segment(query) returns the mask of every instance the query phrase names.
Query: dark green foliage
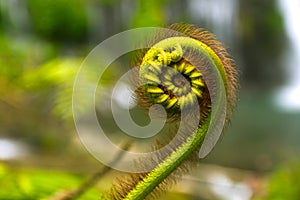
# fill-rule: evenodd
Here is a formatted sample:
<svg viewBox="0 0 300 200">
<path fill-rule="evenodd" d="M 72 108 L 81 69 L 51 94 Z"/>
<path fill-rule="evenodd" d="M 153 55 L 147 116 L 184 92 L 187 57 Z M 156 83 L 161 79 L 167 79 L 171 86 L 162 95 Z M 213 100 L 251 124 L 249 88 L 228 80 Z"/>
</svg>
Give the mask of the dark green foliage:
<svg viewBox="0 0 300 200">
<path fill-rule="evenodd" d="M 2 7 L 0 3 L 0 31 L 2 31 L 3 27 L 3 18 Z"/>
<path fill-rule="evenodd" d="M 269 0 L 262 1 L 258 0 L 246 1 L 241 1 L 240 23 L 239 23 L 241 42 L 240 51 L 245 64 L 244 65 L 244 73 L 248 82 L 252 84 L 266 87 L 275 86 L 282 83 L 284 80 L 282 69 L 283 69 L 279 61 L 283 54 L 283 50 L 285 46 L 285 37 L 283 19 L 282 15 L 275 1 Z M 272 77 L 267 80 L 266 77 Z"/>
<path fill-rule="evenodd" d="M 30 15 L 32 19 L 33 26 L 37 34 L 41 36 L 52 40 L 65 41 L 80 41 L 84 40 L 87 34 L 88 25 L 86 8 L 84 2 L 80 0 L 54 0 L 42 0 L 44 1 L 36 0 L 29 0 L 29 7 Z"/>
</svg>

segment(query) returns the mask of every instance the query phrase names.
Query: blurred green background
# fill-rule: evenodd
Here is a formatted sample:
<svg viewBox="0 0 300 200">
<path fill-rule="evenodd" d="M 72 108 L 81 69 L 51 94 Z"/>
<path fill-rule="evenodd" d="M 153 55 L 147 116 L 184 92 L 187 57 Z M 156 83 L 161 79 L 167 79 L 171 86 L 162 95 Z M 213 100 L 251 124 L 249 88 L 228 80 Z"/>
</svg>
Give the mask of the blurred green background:
<svg viewBox="0 0 300 200">
<path fill-rule="evenodd" d="M 149 0 L 54 0 L 0 0 L 0 200 L 27 199 L 60 199 L 63 193 L 77 188 L 93 174 L 105 167 L 91 156 L 79 141 L 72 119 L 72 88 L 75 75 L 83 60 L 94 47 L 107 38 L 122 31 L 133 28 L 151 26 L 166 26 L 175 22 L 191 23 L 209 30 L 217 35 L 218 39 L 227 45 L 241 70 L 241 90 L 237 110 L 228 129 L 209 156 L 202 160 L 192 175 L 185 176 L 179 184 L 162 199 L 250 199 L 295 200 L 300 199 L 300 169 L 299 165 L 300 137 L 300 2 L 293 0 Z M 111 91 L 115 82 L 129 67 L 127 57 L 117 59 L 105 74 L 103 80 L 106 90 Z M 79 198 L 84 199 L 98 199 L 101 193 L 109 188 L 118 172 L 112 170 L 101 178 L 99 182 Z M 113 137 L 115 129 L 108 124 L 112 117 L 104 112 L 99 114 Z"/>
</svg>

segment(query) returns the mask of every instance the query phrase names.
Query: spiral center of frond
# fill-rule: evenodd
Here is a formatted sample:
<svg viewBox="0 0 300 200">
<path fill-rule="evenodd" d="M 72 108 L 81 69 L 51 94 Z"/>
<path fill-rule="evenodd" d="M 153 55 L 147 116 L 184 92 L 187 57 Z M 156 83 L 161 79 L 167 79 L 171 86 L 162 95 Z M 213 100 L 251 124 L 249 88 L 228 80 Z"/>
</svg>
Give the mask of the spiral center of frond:
<svg viewBox="0 0 300 200">
<path fill-rule="evenodd" d="M 141 68 L 143 68 L 143 75 L 142 77 L 144 85 L 142 89 L 148 98 L 149 102 L 153 104 L 161 104 L 168 110 L 176 110 L 184 108 L 191 108 L 195 105 L 197 105 L 199 100 L 201 100 L 204 89 L 204 82 L 202 78 L 202 74 L 191 64 L 183 58 L 183 50 L 180 45 L 176 45 L 173 49 L 163 49 L 151 48 L 144 57 Z"/>
</svg>

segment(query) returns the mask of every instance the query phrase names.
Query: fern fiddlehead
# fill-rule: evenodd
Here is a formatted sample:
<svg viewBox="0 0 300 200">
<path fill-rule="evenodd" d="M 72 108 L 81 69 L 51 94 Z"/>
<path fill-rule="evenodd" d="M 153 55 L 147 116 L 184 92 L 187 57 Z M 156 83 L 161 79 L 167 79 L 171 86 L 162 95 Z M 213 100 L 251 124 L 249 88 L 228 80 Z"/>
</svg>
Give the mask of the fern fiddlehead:
<svg viewBox="0 0 300 200">
<path fill-rule="evenodd" d="M 183 120 L 186 125 L 183 136 L 174 139 L 176 141 L 162 152 L 156 154 L 152 161 L 139 161 L 139 168 L 150 162 L 155 165 L 152 171 L 144 173 L 130 174 L 121 178 L 118 183 L 113 186 L 107 198 L 112 199 L 119 199 L 136 200 L 154 197 L 167 188 L 192 166 L 209 128 L 212 115 L 212 98 L 218 95 L 218 90 L 213 70 L 217 71 L 225 89 L 226 97 L 226 122 L 228 123 L 231 114 L 236 102 L 236 96 L 238 85 L 237 79 L 238 75 L 235 64 L 221 43 L 216 40 L 215 36 L 204 30 L 191 25 L 181 24 L 174 24 L 167 28 L 174 31 L 162 36 L 158 33 L 153 39 L 151 48 L 137 54 L 136 58 L 133 64 L 140 66 L 139 72 L 136 78 L 141 82 L 142 87 L 137 90 L 138 101 L 141 106 L 148 109 L 155 104 L 159 104 L 163 106 L 172 121 Z M 196 128 L 190 128 L 188 124 L 196 122 Z M 160 149 L 163 145 L 158 142 L 156 149 Z M 199 109 L 196 115 L 193 111 Z M 180 114 L 185 117 L 179 118 Z"/>
</svg>

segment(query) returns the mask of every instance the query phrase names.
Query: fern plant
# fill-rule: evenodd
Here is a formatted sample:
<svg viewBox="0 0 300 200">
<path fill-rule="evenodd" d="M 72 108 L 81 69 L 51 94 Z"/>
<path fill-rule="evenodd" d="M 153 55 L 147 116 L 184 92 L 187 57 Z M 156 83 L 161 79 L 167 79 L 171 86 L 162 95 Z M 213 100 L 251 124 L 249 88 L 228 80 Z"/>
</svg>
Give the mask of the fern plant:
<svg viewBox="0 0 300 200">
<path fill-rule="evenodd" d="M 135 78 L 135 82 L 140 81 L 143 86 L 136 91 L 137 100 L 139 105 L 148 110 L 153 104 L 158 104 L 163 105 L 172 124 L 180 121 L 185 124 L 182 135 L 176 138 L 175 133 L 170 133 L 170 141 L 162 142 L 157 142 L 153 149 L 164 149 L 158 153 L 155 153 L 151 160 L 137 160 L 136 167 L 140 169 L 148 165 L 154 165 L 153 169 L 149 172 L 127 174 L 119 178 L 104 198 L 105 199 L 123 199 L 130 200 L 151 199 L 155 198 L 170 187 L 174 183 L 184 174 L 189 172 L 194 165 L 198 155 L 198 151 L 202 145 L 210 125 L 212 114 L 212 98 L 218 95 L 219 89 L 216 84 L 216 78 L 213 74 L 213 70 L 217 71 L 225 89 L 226 97 L 226 123 L 228 124 L 231 115 L 236 103 L 238 87 L 238 74 L 236 64 L 227 52 L 226 48 L 218 41 L 214 35 L 203 29 L 187 24 L 176 23 L 168 27 L 171 32 L 157 33 L 149 42 L 152 48 L 137 51 L 132 62 L 132 66 L 140 66 L 139 71 Z M 196 128 L 188 127 L 196 121 Z M 196 117 L 194 113 L 195 109 L 200 109 Z M 173 143 L 169 143 L 172 139 Z"/>
</svg>

